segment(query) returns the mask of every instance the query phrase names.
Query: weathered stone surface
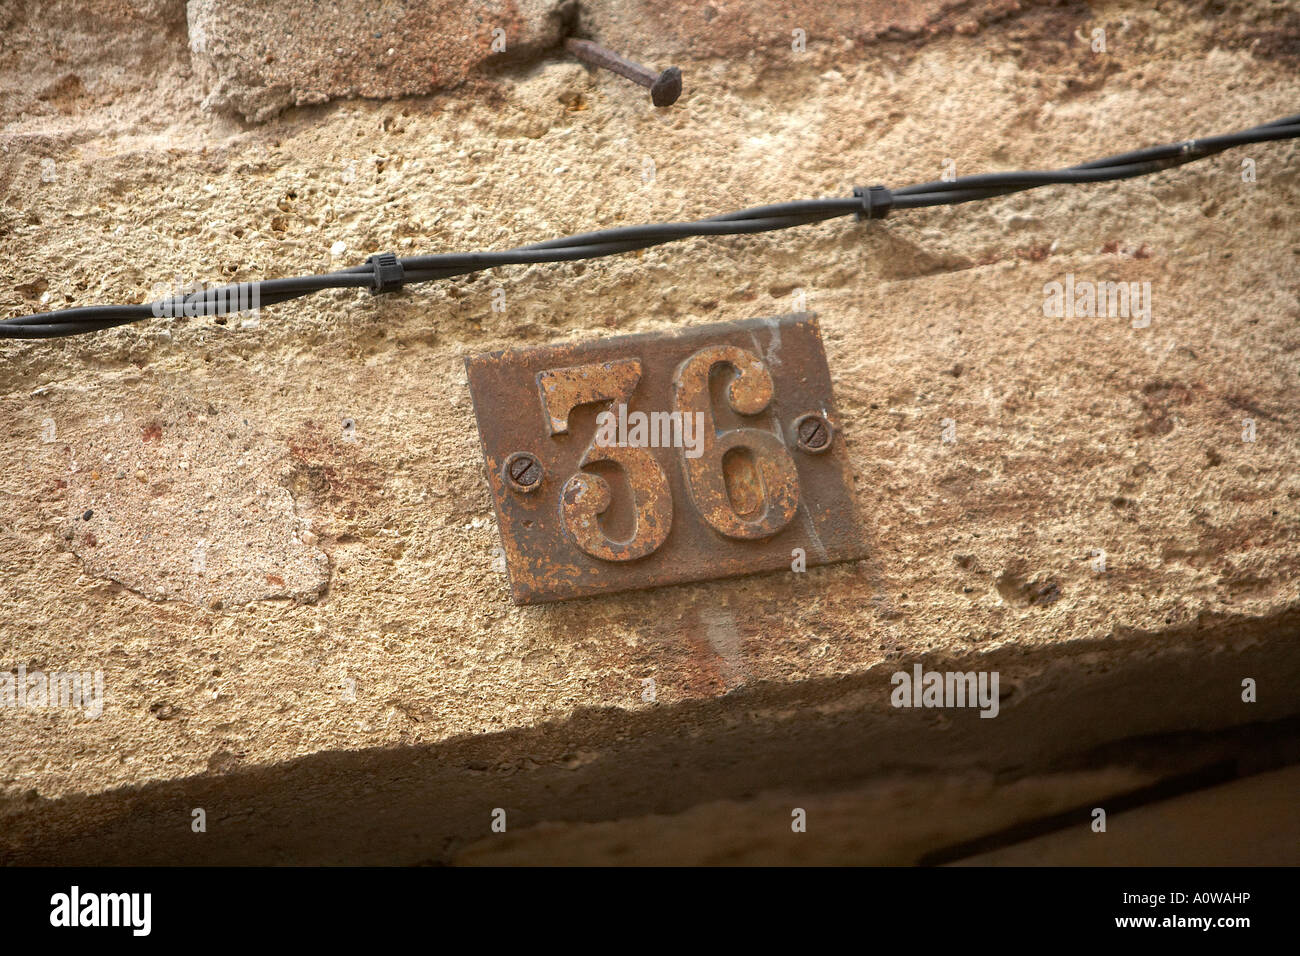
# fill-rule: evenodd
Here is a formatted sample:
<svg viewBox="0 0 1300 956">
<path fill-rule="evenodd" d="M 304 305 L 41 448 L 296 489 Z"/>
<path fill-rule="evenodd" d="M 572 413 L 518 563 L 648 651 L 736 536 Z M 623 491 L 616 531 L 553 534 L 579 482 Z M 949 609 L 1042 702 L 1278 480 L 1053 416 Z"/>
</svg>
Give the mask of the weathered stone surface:
<svg viewBox="0 0 1300 956">
<path fill-rule="evenodd" d="M 0 344 L 0 668 L 104 670 L 106 703 L 98 720 L 64 709 L 0 709 L 0 859 L 422 862 L 448 859 L 487 836 L 493 807 L 508 808 L 513 827 L 667 814 L 763 792 L 826 794 L 904 768 L 977 771 L 1012 781 L 1129 737 L 1224 732 L 1293 718 L 1299 677 L 1296 237 L 1300 220 L 1296 143 L 1255 147 L 1141 181 L 1040 191 L 863 225 L 846 220 L 761 237 L 693 241 L 592 263 L 508 269 L 377 298 L 347 290 L 267 308 L 256 325 L 165 318 L 80 339 Z M 156 78 L 188 93 L 165 115 L 128 95 L 66 114 L 5 116 L 9 197 L 0 211 L 0 314 L 148 298 L 158 282 L 296 275 L 357 263 L 370 253 L 501 248 L 603 225 L 684 219 L 764 202 L 936 179 L 950 158 L 959 172 L 1052 167 L 1146 144 L 1235 129 L 1296 111 L 1297 72 L 1268 47 L 1237 43 L 1237 22 L 1134 4 L 1105 8 L 1111 52 L 1094 59 L 1073 6 L 923 41 L 812 51 L 807 59 L 683 61 L 696 85 L 668 112 L 573 63 L 551 58 L 428 103 L 343 102 L 246 129 L 199 109 L 201 83 L 163 62 Z M 464 353 L 788 312 L 798 296 L 819 315 L 872 550 L 866 561 L 529 609 L 509 603 L 463 370 Z M 86 450 L 130 440 L 162 410 L 208 409 L 255 422 L 258 476 L 311 532 L 330 565 L 326 591 L 215 606 L 174 593 L 139 594 L 67 548 L 76 494 L 100 489 L 47 435 L 46 420 Z M 889 707 L 890 674 L 917 664 L 1000 670 L 1006 695 L 998 718 Z M 1152 283 L 1153 319 L 1044 317 L 1045 285 L 1067 278 Z M 144 485 L 171 482 L 171 504 L 153 514 L 131 498 L 141 538 L 114 543 L 141 570 L 152 558 L 142 534 L 175 534 L 207 495 L 173 457 L 158 458 Z M 238 475 L 238 448 L 204 442 L 197 422 L 173 435 L 215 475 Z M 206 806 L 210 832 L 191 835 L 189 812 Z M 258 561 L 273 567 L 276 536 L 260 541 Z M 1259 681 L 1258 704 L 1240 699 L 1245 677 Z M 1242 158 L 1255 159 L 1258 182 L 1242 183 Z M 33 71 L 22 88 L 56 81 Z"/>
<path fill-rule="evenodd" d="M 0 126 L 22 117 L 54 119 L 92 111 L 101 123 L 111 117 L 121 122 L 129 115 L 113 111 L 112 104 L 149 96 L 156 111 L 172 109 L 171 94 L 187 71 L 185 0 L 9 0 L 0 7 Z M 85 121 L 76 128 L 84 136 Z M 138 99 L 130 113 L 141 108 Z M 0 194 L 6 183 L 0 178 Z"/>
<path fill-rule="evenodd" d="M 961 865 L 988 866 L 1227 866 L 1294 865 L 1296 844 L 1300 842 L 1300 814 L 1296 814 L 1295 795 L 1300 787 L 1300 768 L 1293 766 L 1178 797 L 1151 807 L 1144 806 L 1110 819 L 1105 842 L 1083 827 L 1055 833 L 968 858 Z"/>
<path fill-rule="evenodd" d="M 353 96 L 383 98 L 423 94 L 460 84 L 484 62 L 531 56 L 559 41 L 563 19 L 562 0 L 405 0 L 376 4 L 360 0 L 320 3 L 309 0 L 188 0 L 189 39 L 197 70 L 207 90 L 204 105 L 212 109 L 233 111 L 251 120 L 262 120 L 287 108 Z"/>
<path fill-rule="evenodd" d="M 928 39 L 947 32 L 974 33 L 983 25 L 1035 5 L 1034 0 L 906 0 L 901 2 L 829 3 L 808 0 L 730 0 L 649 2 L 645 0 L 596 0 L 579 4 L 579 28 L 607 45 L 622 49 L 696 57 L 736 57 L 772 63 L 797 55 L 796 46 L 840 49 L 878 40 Z"/>
<path fill-rule="evenodd" d="M 304 449 L 274 440 L 264 430 L 260 412 L 171 399 L 141 418 L 111 411 L 67 424 L 60 435 L 53 418 L 45 422 L 46 453 L 68 477 L 54 481 L 50 497 L 64 501 L 67 513 L 61 535 L 89 572 L 114 580 L 153 600 L 179 600 L 213 609 L 274 598 L 315 600 L 328 584 L 327 556 L 310 544 L 315 537 L 307 523 L 296 516 L 291 487 L 312 482 L 310 467 L 301 464 Z"/>
</svg>

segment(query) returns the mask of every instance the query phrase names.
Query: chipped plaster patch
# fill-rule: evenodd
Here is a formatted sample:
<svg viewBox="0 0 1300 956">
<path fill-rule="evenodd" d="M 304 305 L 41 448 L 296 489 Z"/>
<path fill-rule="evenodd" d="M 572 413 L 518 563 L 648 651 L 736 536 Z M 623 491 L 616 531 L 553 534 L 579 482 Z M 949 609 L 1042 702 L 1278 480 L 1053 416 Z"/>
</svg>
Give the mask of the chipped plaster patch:
<svg viewBox="0 0 1300 956">
<path fill-rule="evenodd" d="M 305 526 L 296 514 L 293 494 L 280 483 L 286 449 L 259 428 L 257 419 L 238 409 L 180 400 L 155 409 L 113 413 L 85 428 L 68 443 L 67 517 L 62 526 L 62 540 L 82 560 L 88 572 L 113 580 L 155 601 L 178 600 L 205 607 L 224 607 L 277 598 L 312 602 L 326 590 L 330 571 L 326 554 L 304 542 Z"/>
</svg>

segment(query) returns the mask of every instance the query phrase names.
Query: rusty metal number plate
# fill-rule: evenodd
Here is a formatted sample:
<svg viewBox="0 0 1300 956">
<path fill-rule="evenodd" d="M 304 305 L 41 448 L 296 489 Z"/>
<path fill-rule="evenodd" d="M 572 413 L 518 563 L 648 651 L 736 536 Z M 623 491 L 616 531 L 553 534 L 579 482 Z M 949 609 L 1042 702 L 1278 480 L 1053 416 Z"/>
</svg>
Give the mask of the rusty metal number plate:
<svg viewBox="0 0 1300 956">
<path fill-rule="evenodd" d="M 818 323 L 810 313 L 700 327 L 679 333 L 640 335 L 474 356 L 465 363 L 514 601 L 527 604 L 760 571 L 809 566 L 864 556 L 865 542 L 855 517 L 843 445 Z"/>
</svg>

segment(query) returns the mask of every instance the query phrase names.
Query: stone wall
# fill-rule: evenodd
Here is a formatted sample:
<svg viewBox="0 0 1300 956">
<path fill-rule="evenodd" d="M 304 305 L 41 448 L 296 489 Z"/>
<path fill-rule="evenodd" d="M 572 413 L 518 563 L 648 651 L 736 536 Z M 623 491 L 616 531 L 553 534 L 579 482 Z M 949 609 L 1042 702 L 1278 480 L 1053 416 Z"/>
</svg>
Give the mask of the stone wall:
<svg viewBox="0 0 1300 956">
<path fill-rule="evenodd" d="M 1042 190 L 865 224 L 846 219 L 758 237 L 690 241 L 594 262 L 507 268 L 378 297 L 345 289 L 266 308 L 255 318 L 158 319 L 79 338 L 1 344 L 0 667 L 103 672 L 104 711 L 0 708 L 0 861 L 417 862 L 484 859 L 493 809 L 506 809 L 511 830 L 630 822 L 632 861 L 644 817 L 737 821 L 732 845 L 771 810 L 786 835 L 792 806 L 892 805 L 965 805 L 958 824 L 901 846 L 858 833 L 859 859 L 908 861 L 1026 820 L 1229 762 L 1241 774 L 1294 761 L 1298 610 L 1297 145 L 1278 142 L 1127 183 Z M 933 180 L 944 172 L 1056 167 L 1124 150 L 1252 125 L 1297 111 L 1296 9 L 1272 5 L 1024 4 L 454 4 L 128 3 L 9 6 L 0 60 L 0 313 L 8 316 L 78 304 L 150 301 L 161 286 L 303 274 L 356 264 L 372 253 L 500 249 L 602 226 L 689 219 L 749 205 Z M 510 603 L 463 367 L 465 354 L 785 313 L 802 304 L 819 314 L 870 551 L 864 561 L 535 607 Z M 891 675 L 914 666 L 1000 670 L 999 718 L 890 707 Z M 684 69 L 686 93 L 672 109 L 654 110 L 643 90 L 570 61 L 557 48 L 565 29 L 603 39 L 631 57 Z M 1047 288 L 1066 279 L 1150 284 L 1152 318 L 1045 316 Z M 508 56 L 490 52 L 494 25 L 505 28 Z M 206 809 L 208 833 L 191 832 L 193 809 Z"/>
</svg>

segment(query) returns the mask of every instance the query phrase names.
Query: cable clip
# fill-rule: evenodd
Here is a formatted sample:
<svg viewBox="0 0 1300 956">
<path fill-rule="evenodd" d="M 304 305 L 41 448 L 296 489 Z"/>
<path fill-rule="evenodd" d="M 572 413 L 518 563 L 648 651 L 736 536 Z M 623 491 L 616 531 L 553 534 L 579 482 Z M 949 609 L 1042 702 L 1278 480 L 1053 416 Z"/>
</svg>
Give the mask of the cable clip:
<svg viewBox="0 0 1300 956">
<path fill-rule="evenodd" d="M 392 253 L 384 253 L 370 256 L 365 262 L 373 267 L 373 283 L 370 290 L 372 295 L 376 295 L 400 290 L 405 283 L 404 270 L 396 255 Z"/>
<path fill-rule="evenodd" d="M 855 218 L 859 221 L 886 218 L 893 207 L 894 199 L 892 192 L 882 185 L 875 185 L 867 188 L 861 187 L 855 187 L 852 194 L 861 201 L 863 209 L 855 214 Z"/>
</svg>

